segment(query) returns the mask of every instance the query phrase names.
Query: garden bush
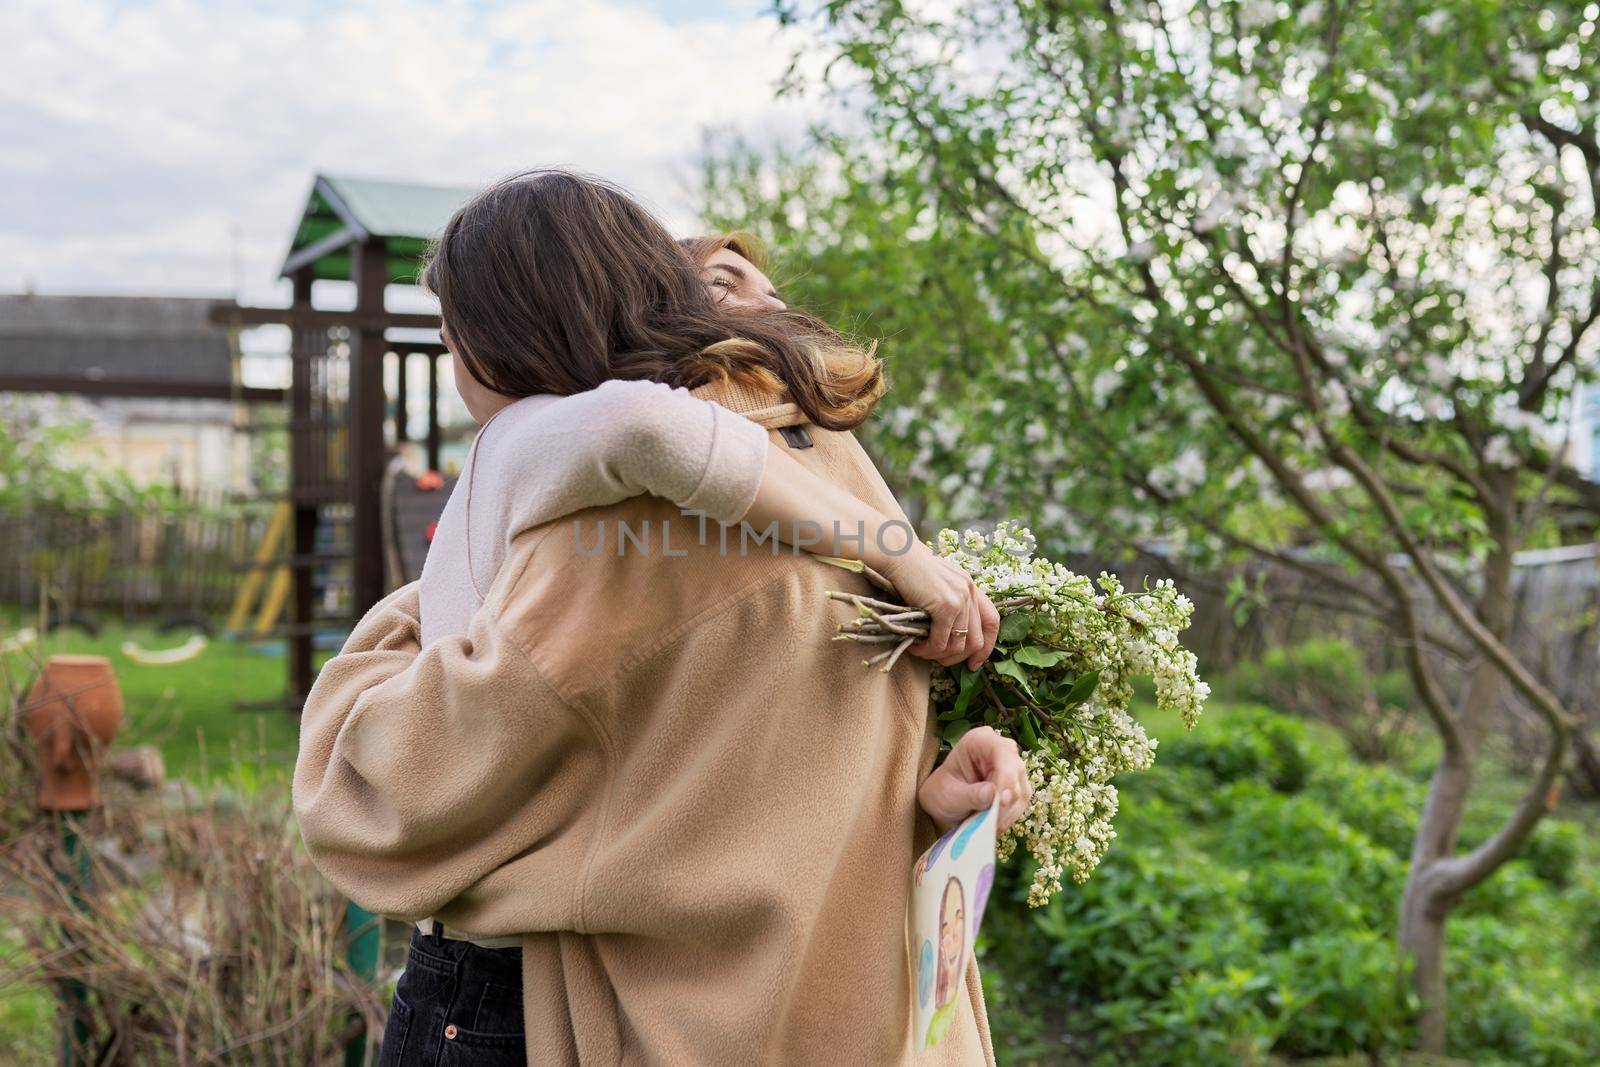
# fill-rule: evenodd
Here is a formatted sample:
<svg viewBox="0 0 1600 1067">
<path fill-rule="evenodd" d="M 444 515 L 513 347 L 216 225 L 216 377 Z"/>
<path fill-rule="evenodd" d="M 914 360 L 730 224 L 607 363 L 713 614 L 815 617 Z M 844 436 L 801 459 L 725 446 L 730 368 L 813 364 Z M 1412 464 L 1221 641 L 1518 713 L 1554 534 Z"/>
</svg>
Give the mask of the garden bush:
<svg viewBox="0 0 1600 1067">
<path fill-rule="evenodd" d="M 1325 760 L 1320 764 L 1307 793 L 1346 824 L 1361 832 L 1377 845 L 1403 858 L 1409 852 L 1425 790 L 1422 783 L 1385 765 Z"/>
<path fill-rule="evenodd" d="M 1386 766 L 1361 763 L 1337 744 L 1310 736 L 1303 721 L 1261 707 L 1213 705 L 1205 728 L 1162 742 L 1155 768 L 1123 782 L 1117 840 L 1098 871 L 1081 887 L 1070 886 L 1043 910 L 1025 907 L 1027 871 L 1003 865 L 980 941 L 998 1057 L 1004 1063 L 1216 1067 L 1349 1057 L 1388 1064 L 1413 1044 L 1416 1006 L 1394 935 L 1413 822 L 1424 794 L 1422 785 Z M 1600 1063 L 1600 1040 L 1592 1021 L 1592 993 L 1600 978 L 1600 885 L 1586 869 L 1576 827 L 1552 820 L 1525 856 L 1468 896 L 1450 929 L 1452 1054 L 1479 1065 Z"/>
<path fill-rule="evenodd" d="M 1451 926 L 1450 943 L 1452 977 L 1450 1026 L 1452 1047 L 1472 1056 L 1480 1066 L 1499 1065 L 1522 1067 L 1573 1067 L 1600 1062 L 1600 1037 L 1596 1031 L 1595 1000 L 1596 974 L 1572 969 L 1564 946 L 1571 917 L 1560 904 L 1547 898 L 1530 902 L 1535 910 L 1521 915 L 1517 924 L 1484 914 L 1463 915 Z"/>
<path fill-rule="evenodd" d="M 1257 659 L 1236 665 L 1223 688 L 1234 697 L 1304 714 L 1337 730 L 1355 754 L 1370 762 L 1395 756 L 1414 733 L 1407 710 L 1414 702 L 1412 683 L 1407 672 L 1397 669 L 1374 676 L 1361 649 L 1340 638 L 1318 638 L 1270 649 Z"/>
<path fill-rule="evenodd" d="M 1304 724 L 1258 705 L 1241 705 L 1231 709 L 1227 727 L 1203 729 L 1163 739 L 1158 751 L 1159 764 L 1198 768 L 1208 773 L 1216 782 L 1225 783 L 1247 780 L 1264 781 L 1276 790 L 1293 793 L 1303 788 L 1310 776 L 1312 757 Z"/>
<path fill-rule="evenodd" d="M 190 1064 L 324 1064 L 339 1061 L 346 1047 L 382 1033 L 383 992 L 357 975 L 345 959 L 343 904 L 309 862 L 294 827 L 287 778 L 267 765 L 242 760 L 233 767 L 229 784 L 202 788 L 175 780 L 158 787 L 107 773 L 100 782 L 105 803 L 92 811 L 53 817 L 32 810 L 37 767 L 33 746 L 22 739 L 19 692 L 13 691 L 0 713 L 0 998 L 7 1015 L 38 1003 L 38 993 L 76 980 L 84 991 L 74 1013 L 81 1027 L 72 1062 L 181 1067 Z M 48 1046 L 56 1035 L 4 1035 L 0 1059 L 20 1049 L 21 1063 L 46 1063 L 21 1041 Z M 66 872 L 81 871 L 90 893 L 66 892 Z M 74 857 L 65 853 L 62 832 L 70 827 L 84 846 Z"/>
<path fill-rule="evenodd" d="M 1575 824 L 1566 820 L 1547 818 L 1537 828 L 1525 846 L 1522 855 L 1535 875 L 1554 886 L 1563 887 L 1571 885 L 1576 870 L 1583 839 L 1583 831 Z"/>
</svg>

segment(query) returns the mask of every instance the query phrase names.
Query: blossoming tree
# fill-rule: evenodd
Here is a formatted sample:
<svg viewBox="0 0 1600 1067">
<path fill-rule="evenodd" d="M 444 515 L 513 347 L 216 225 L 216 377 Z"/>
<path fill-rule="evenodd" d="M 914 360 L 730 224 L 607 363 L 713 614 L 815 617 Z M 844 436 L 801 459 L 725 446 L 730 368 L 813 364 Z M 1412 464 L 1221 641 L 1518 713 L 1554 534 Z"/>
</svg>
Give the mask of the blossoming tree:
<svg viewBox="0 0 1600 1067">
<path fill-rule="evenodd" d="M 722 214 L 811 235 L 785 251 L 819 257 L 862 241 L 831 226 L 902 220 L 903 251 L 960 291 L 883 289 L 931 309 L 976 305 L 974 337 L 925 336 L 884 431 L 907 476 L 933 484 L 934 519 L 953 521 L 1002 513 L 1038 515 L 1037 529 L 1132 543 L 1163 535 L 1201 564 L 1247 554 L 1308 571 L 1307 549 L 1342 569 L 1314 568 L 1344 606 L 1391 630 L 1442 747 L 1414 842 L 1399 931 L 1423 1005 L 1420 1045 L 1439 1052 L 1445 1043 L 1444 923 L 1462 896 L 1515 855 L 1544 814 L 1570 745 L 1573 718 L 1546 677 L 1511 651 L 1513 554 L 1541 530 L 1553 500 L 1600 515 L 1600 487 L 1572 468 L 1547 428 L 1561 426 L 1579 389 L 1596 378 L 1600 85 L 1593 53 L 1600 7 L 1582 2 L 1503 5 L 1485 0 L 1276 3 L 1271 0 L 1065 0 L 909 5 L 893 0 L 835 0 L 779 9 L 817 34 L 834 90 L 859 110 L 872 136 L 834 141 L 846 212 L 811 203 L 720 204 Z M 1463 851 L 1456 836 L 1494 707 L 1508 690 L 1538 714 L 1547 733 L 1545 756 L 1494 834 Z M 1439 669 L 1445 656 L 1467 665 L 1465 685 L 1451 693 Z M 1475 565 L 1465 582 L 1452 560 Z"/>
</svg>

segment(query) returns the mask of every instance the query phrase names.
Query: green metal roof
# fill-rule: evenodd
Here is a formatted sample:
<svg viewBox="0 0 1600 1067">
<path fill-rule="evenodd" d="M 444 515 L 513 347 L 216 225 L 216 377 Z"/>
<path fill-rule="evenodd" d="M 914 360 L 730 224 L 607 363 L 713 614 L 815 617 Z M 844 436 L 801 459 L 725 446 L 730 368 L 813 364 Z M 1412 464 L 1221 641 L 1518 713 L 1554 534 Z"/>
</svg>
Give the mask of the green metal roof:
<svg viewBox="0 0 1600 1067">
<path fill-rule="evenodd" d="M 478 190 L 460 187 L 450 187 L 317 175 L 280 274 L 286 276 L 310 263 L 316 279 L 351 280 L 351 245 L 372 238 L 385 238 L 389 252 L 390 281 L 414 282 L 420 259 L 455 210 Z"/>
</svg>

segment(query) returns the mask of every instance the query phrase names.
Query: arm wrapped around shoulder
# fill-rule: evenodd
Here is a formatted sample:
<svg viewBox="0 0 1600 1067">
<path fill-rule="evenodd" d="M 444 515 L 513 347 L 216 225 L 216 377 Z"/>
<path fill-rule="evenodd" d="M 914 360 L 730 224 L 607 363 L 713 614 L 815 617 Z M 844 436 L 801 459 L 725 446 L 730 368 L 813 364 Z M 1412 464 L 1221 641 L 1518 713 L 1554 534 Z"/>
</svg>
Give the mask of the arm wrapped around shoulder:
<svg viewBox="0 0 1600 1067">
<path fill-rule="evenodd" d="M 363 618 L 338 656 L 324 666 L 305 705 L 293 785 L 294 806 L 306 847 L 319 869 L 347 897 L 377 913 L 412 919 L 434 914 L 487 874 L 514 860 L 523 883 L 546 890 L 521 894 L 513 924 L 525 931 L 576 926 L 580 876 L 592 829 L 595 794 L 604 787 L 607 761 L 589 719 L 559 697 L 535 668 L 522 647 L 497 626 L 491 611 L 479 610 L 467 638 L 452 637 L 419 648 L 416 589 L 412 584 L 379 603 Z"/>
<path fill-rule="evenodd" d="M 648 493 L 668 499 L 685 509 L 701 511 L 719 524 L 734 524 L 745 516 L 760 487 L 770 446 L 766 429 L 715 403 L 698 397 L 685 389 L 644 381 L 608 381 L 593 390 L 594 412 L 585 429 L 588 444 L 612 483 L 622 488 L 626 496 Z"/>
</svg>

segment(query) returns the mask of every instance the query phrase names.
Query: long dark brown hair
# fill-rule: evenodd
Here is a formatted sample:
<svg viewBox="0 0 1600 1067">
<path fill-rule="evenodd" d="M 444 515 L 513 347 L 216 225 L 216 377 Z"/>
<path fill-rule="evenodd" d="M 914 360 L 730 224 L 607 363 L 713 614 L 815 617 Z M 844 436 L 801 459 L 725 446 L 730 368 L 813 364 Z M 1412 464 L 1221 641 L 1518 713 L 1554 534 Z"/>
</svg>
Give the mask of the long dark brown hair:
<svg viewBox="0 0 1600 1067">
<path fill-rule="evenodd" d="M 828 429 L 852 429 L 868 416 L 884 388 L 882 367 L 870 349 L 854 345 L 813 315 L 799 310 L 763 310 L 720 306 L 706 293 L 697 262 L 650 213 L 617 188 L 599 180 L 557 169 L 522 173 L 493 184 L 459 209 L 445 226 L 422 273 L 421 283 L 438 297 L 450 341 L 471 374 L 487 388 L 507 396 L 579 393 L 612 379 L 646 379 L 689 388 L 729 378 L 787 396 L 817 425 Z"/>
</svg>

